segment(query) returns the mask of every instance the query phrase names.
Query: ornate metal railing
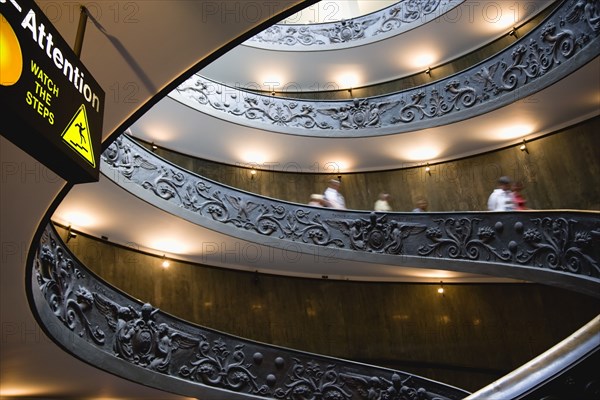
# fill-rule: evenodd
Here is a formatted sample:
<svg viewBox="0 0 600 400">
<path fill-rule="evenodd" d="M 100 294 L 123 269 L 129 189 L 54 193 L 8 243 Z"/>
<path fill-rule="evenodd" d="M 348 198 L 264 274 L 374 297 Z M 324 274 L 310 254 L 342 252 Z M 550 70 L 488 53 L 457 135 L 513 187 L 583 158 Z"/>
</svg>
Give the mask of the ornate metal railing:
<svg viewBox="0 0 600 400">
<path fill-rule="evenodd" d="M 600 213 L 568 211 L 415 213 L 381 213 L 312 207 L 273 199 L 241 191 L 196 175 L 157 156 L 123 134 L 101 156 L 101 172 L 119 185 L 148 202 L 194 223 L 231 236 L 269 246 L 275 241 L 292 242 L 298 251 L 314 254 L 315 247 L 334 249 L 331 256 L 343 259 L 364 260 L 402 266 L 443 269 L 516 278 L 544 283 L 549 282 L 600 297 Z"/>
<path fill-rule="evenodd" d="M 406 373 L 292 350 L 251 341 L 191 324 L 161 312 L 148 303 L 142 304 L 106 284 L 85 268 L 70 252 L 52 226 L 48 225 L 34 249 L 35 253 L 31 261 L 31 291 L 38 319 L 51 338 L 76 356 L 100 368 L 140 383 L 178 394 L 206 399 L 278 399 L 289 400 L 312 399 L 350 400 L 377 399 L 402 400 L 411 399 L 432 400 L 463 399 L 469 392 Z"/>
<path fill-rule="evenodd" d="M 464 400 L 504 400 L 509 399 L 532 400 L 585 399 L 600 399 L 600 377 L 597 371 L 600 364 L 600 314 L 593 320 L 564 340 L 539 356 L 498 380 L 470 395 Z"/>
<path fill-rule="evenodd" d="M 424 86 L 382 96 L 342 101 L 311 101 L 259 95 L 239 88 L 228 87 L 211 81 L 198 75 L 194 75 L 168 95 L 174 99 L 204 113 L 240 124 L 283 133 L 311 136 L 340 137 L 358 137 L 401 133 L 450 123 L 470 118 L 507 105 L 549 86 L 586 64 L 600 54 L 599 34 L 600 1 L 565 0 L 538 26 L 502 52 L 462 72 Z"/>
<path fill-rule="evenodd" d="M 368 41 L 381 40 L 415 28 L 428 22 L 442 15 L 460 5 L 465 0 L 402 0 L 381 10 L 366 15 L 351 19 L 327 23 L 309 24 L 276 24 L 246 41 L 245 45 L 269 49 L 288 50 L 326 50 L 349 46 L 361 45 Z"/>
</svg>

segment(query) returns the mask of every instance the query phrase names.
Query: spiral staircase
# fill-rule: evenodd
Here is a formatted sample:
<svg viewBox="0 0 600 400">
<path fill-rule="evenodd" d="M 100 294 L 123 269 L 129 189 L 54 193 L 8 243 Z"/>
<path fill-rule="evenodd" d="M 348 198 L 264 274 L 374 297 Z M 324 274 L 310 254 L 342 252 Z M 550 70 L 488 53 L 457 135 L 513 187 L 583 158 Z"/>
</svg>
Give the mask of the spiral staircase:
<svg viewBox="0 0 600 400">
<path fill-rule="evenodd" d="M 333 100 L 314 100 L 299 92 L 278 93 L 260 88 L 236 87 L 229 57 L 245 58 L 250 51 L 289 52 L 291 59 L 305 52 L 321 53 L 313 46 L 332 46 L 322 53 L 362 51 L 431 28 L 435 18 L 474 7 L 462 1 L 400 2 L 371 15 L 302 30 L 272 24 L 313 2 L 280 2 L 261 6 L 259 19 L 241 18 L 242 8 L 219 9 L 218 5 L 174 5 L 170 3 L 116 3 L 121 17 L 97 14 L 87 38 L 94 51 L 84 51 L 83 60 L 104 87 L 113 87 L 114 101 L 107 101 L 100 182 L 72 187 L 3 139 L 3 207 L 2 396 L 9 398 L 54 396 L 75 398 L 101 395 L 95 376 L 111 396 L 150 398 L 255 399 L 457 399 L 560 398 L 575 393 L 591 398 L 599 392 L 593 371 L 598 365 L 600 321 L 596 318 L 552 349 L 475 394 L 410 373 L 254 342 L 190 323 L 152 307 L 152 299 L 136 299 L 103 281 L 78 260 L 52 226 L 67 220 L 63 211 L 71 205 L 85 203 L 97 217 L 112 212 L 123 224 L 84 233 L 97 237 L 106 232 L 122 243 L 133 240 L 152 250 L 152 246 L 127 234 L 144 228 L 126 228 L 133 209 L 167 218 L 201 236 L 211 235 L 216 243 L 231 240 L 251 244 L 268 254 L 284 246 L 303 260 L 286 269 L 285 257 L 260 266 L 263 272 L 296 277 L 342 276 L 355 281 L 415 281 L 422 271 L 445 271 L 450 280 L 475 282 L 510 281 L 535 282 L 581 293 L 597 301 L 600 291 L 599 246 L 600 220 L 596 211 L 561 210 L 502 213 L 467 211 L 415 214 L 323 209 L 252 193 L 211 180 L 164 159 L 147 148 L 155 144 L 196 157 L 234 165 L 239 162 L 227 143 L 251 147 L 246 138 L 261 138 L 264 149 L 287 148 L 304 154 L 313 149 L 310 158 L 287 152 L 280 156 L 307 172 L 315 157 L 322 166 L 340 146 L 356 156 L 342 172 L 380 171 L 407 165 L 422 167 L 425 161 L 388 156 L 385 147 L 408 147 L 418 134 L 431 136 L 432 141 L 459 144 L 430 158 L 433 164 L 520 144 L 524 133 L 492 142 L 476 131 L 531 105 L 530 113 L 543 108 L 542 126 L 527 135 L 528 141 L 598 115 L 598 69 L 599 1 L 549 2 L 518 23 L 539 17 L 518 40 L 479 62 L 407 90 L 391 91 L 386 85 L 420 73 L 415 66 L 392 79 L 369 78 L 373 84 L 330 91 Z M 313 262 L 316 253 L 344 261 L 344 270 L 330 271 Z M 73 24 L 66 15 L 55 22 L 65 37 L 72 33 Z M 571 91 L 579 92 L 581 101 L 548 101 Z M 221 133 L 217 136 L 189 134 L 191 125 Z M 213 259 L 208 264 L 248 271 L 251 265 L 229 265 Z M 192 251 L 169 257 L 199 263 Z M 170 115 L 172 127 L 156 133 L 165 115 Z M 137 9 L 141 18 L 127 19 L 123 14 Z M 267 166 L 249 158 L 242 167 Z M 160 46 L 167 31 L 174 46 Z M 360 90 L 382 92 L 358 98 Z M 49 368 L 45 359 L 54 359 L 58 368 Z M 455 53 L 470 53 L 467 44 Z M 69 389 L 60 383 L 78 381 Z M 298 87 L 311 86 L 308 77 Z M 133 86 L 135 97 L 126 96 Z M 399 21 L 400 14 L 413 19 Z M 242 74 L 240 81 L 253 81 Z"/>
</svg>

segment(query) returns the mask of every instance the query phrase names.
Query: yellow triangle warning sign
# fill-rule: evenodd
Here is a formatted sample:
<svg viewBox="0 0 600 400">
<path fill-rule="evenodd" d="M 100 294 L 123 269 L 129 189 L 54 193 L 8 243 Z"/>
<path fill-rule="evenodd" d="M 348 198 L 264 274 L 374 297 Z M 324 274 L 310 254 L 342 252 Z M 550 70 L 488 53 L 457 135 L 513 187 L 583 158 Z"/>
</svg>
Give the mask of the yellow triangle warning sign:
<svg viewBox="0 0 600 400">
<path fill-rule="evenodd" d="M 92 146 L 91 139 L 85 106 L 82 104 L 69 123 L 63 132 L 61 136 L 65 143 L 68 145 L 81 156 L 90 163 L 93 168 L 96 167 L 94 154 Z"/>
</svg>

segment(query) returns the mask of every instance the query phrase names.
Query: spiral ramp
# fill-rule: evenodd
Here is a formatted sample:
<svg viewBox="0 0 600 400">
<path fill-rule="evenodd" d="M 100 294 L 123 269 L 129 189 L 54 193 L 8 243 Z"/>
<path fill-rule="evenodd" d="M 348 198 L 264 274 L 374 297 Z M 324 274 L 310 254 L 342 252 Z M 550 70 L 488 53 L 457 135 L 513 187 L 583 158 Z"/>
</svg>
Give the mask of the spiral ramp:
<svg viewBox="0 0 600 400">
<path fill-rule="evenodd" d="M 240 137 L 254 137 L 261 148 L 266 143 L 299 150 L 318 148 L 318 165 L 325 165 L 332 149 L 343 147 L 356 157 L 344 172 L 385 171 L 415 160 L 373 156 L 385 153 L 382 148 L 407 146 L 422 128 L 438 142 L 447 137 L 464 144 L 433 158 L 440 163 L 520 143 L 509 137 L 489 144 L 472 132 L 516 113 L 516 103 L 530 115 L 543 110 L 542 126 L 527 137 L 533 139 L 597 116 L 598 29 L 594 22 L 598 4 L 567 1 L 554 3 L 548 17 L 530 31 L 557 44 L 556 67 L 528 80 L 508 97 L 457 106 L 455 114 L 439 112 L 427 122 L 399 128 L 398 119 L 381 114 L 369 124 L 358 113 L 377 100 L 393 111 L 414 94 L 391 100 L 377 97 L 338 99 L 313 115 L 336 117 L 333 129 L 312 129 L 273 122 L 273 115 L 263 109 L 257 114 L 242 113 L 243 122 L 233 120 L 235 114 L 209 101 L 194 110 L 191 103 L 205 97 L 178 97 L 201 70 L 228 49 L 277 20 L 310 2 L 278 2 L 278 18 L 270 8 L 261 21 L 234 17 L 233 11 L 216 15 L 204 25 L 192 22 L 214 11 L 189 5 L 135 3 L 143 13 L 134 29 L 145 33 L 138 36 L 109 18 L 95 20 L 105 29 L 87 33 L 95 51 L 82 56 L 104 87 L 137 88 L 133 104 L 116 96 L 107 106 L 101 182 L 72 187 L 2 138 L 3 162 L 2 397 L 53 397 L 180 398 L 232 399 L 273 398 L 499 398 L 539 398 L 570 394 L 560 383 L 577 381 L 579 393 L 593 399 L 598 383 L 590 372 L 598 365 L 599 328 L 597 318 L 545 353 L 483 389 L 469 392 L 404 372 L 257 343 L 189 323 L 152 307 L 153 298 L 137 299 L 104 282 L 79 261 L 49 221 L 66 226 L 65 209 L 84 204 L 87 214 L 116 219 L 111 227 L 80 229 L 76 232 L 96 238 L 106 234 L 117 243 L 138 243 L 151 254 L 166 253 L 129 232 L 142 232 L 150 226 L 173 226 L 185 236 L 205 238 L 203 242 L 252 245 L 264 254 L 278 254 L 257 267 L 256 259 L 239 259 L 232 263 L 218 253 L 170 252 L 169 257 L 182 261 L 290 277 L 320 278 L 324 276 L 360 282 L 429 282 L 442 273 L 446 282 L 483 284 L 533 282 L 581 293 L 597 305 L 599 276 L 597 245 L 599 225 L 598 212 L 559 210 L 517 213 L 441 212 L 418 216 L 406 213 L 379 214 L 366 210 L 316 210 L 298 203 L 254 194 L 205 178 L 156 156 L 138 143 L 160 142 L 163 147 L 196 157 L 235 165 L 240 160 L 224 143 L 248 143 Z M 578 51 L 571 52 L 559 34 L 548 30 L 552 19 L 575 21 L 576 28 L 562 30 L 575 33 Z M 508 56 L 496 62 L 493 58 L 457 73 L 461 81 L 512 58 Z M 268 93 L 242 92 L 264 104 L 292 111 L 291 100 L 274 100 Z M 171 140 L 152 131 L 164 113 L 175 115 Z M 314 159 L 291 153 L 278 156 L 307 171 Z M 430 98 L 439 88 L 454 89 L 452 75 L 422 88 Z M 180 32 L 171 39 L 181 51 L 161 50 L 159 36 L 165 32 Z M 186 126 L 203 126 L 222 133 L 220 138 L 191 131 Z M 552 101 L 570 89 L 580 93 L 568 104 Z M 64 19 L 56 24 L 67 37 L 75 27 Z M 314 263 L 315 253 L 336 261 L 332 266 Z M 295 218 L 296 233 L 286 235 L 286 222 Z M 61 368 L 49 368 L 46 359 L 54 359 Z M 176 26 L 195 26 L 196 32 L 183 31 Z M 482 99 L 488 83 L 483 82 L 477 98 Z M 468 133 L 451 138 L 458 127 Z M 504 51 L 515 55 L 516 43 Z M 106 69 L 107 57 L 118 61 Z M 128 128 L 135 138 L 120 136 Z M 429 29 L 427 23 L 408 32 Z M 148 29 L 166 22 L 171 27 Z M 353 46 L 328 51 L 353 51 Z M 353 119 L 340 116 L 350 109 Z M 316 118 L 316 125 L 333 124 Z M 184 194 L 196 189 L 192 200 Z M 236 23 L 221 23 L 230 16 Z M 18 367 L 26 359 L 28 369 Z M 365 146 L 365 135 L 373 147 Z"/>
</svg>

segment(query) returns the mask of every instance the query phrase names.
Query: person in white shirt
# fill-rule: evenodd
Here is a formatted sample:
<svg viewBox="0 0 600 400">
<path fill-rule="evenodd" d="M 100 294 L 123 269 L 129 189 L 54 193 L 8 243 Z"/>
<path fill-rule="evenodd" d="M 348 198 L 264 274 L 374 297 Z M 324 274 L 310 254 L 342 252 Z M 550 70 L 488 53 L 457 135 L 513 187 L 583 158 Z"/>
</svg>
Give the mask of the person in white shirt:
<svg viewBox="0 0 600 400">
<path fill-rule="evenodd" d="M 388 201 L 392 198 L 389 194 L 385 193 L 381 193 L 379 196 L 378 200 L 374 203 L 374 211 L 385 212 L 393 211 Z"/>
<path fill-rule="evenodd" d="M 511 181 L 509 177 L 503 176 L 498 179 L 498 186 L 490 195 L 488 199 L 488 211 L 509 211 L 514 210 L 513 197 L 511 190 Z"/>
<path fill-rule="evenodd" d="M 324 197 L 327 202 L 331 208 L 341 209 L 345 209 L 345 200 L 343 196 L 339 193 L 339 189 L 341 185 L 341 182 L 332 178 L 328 183 L 328 187 L 324 192 Z"/>
</svg>

